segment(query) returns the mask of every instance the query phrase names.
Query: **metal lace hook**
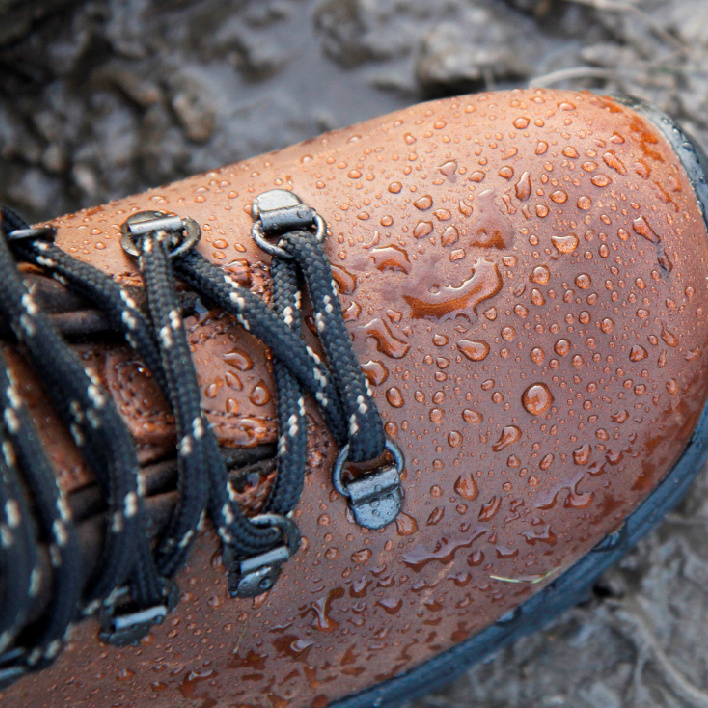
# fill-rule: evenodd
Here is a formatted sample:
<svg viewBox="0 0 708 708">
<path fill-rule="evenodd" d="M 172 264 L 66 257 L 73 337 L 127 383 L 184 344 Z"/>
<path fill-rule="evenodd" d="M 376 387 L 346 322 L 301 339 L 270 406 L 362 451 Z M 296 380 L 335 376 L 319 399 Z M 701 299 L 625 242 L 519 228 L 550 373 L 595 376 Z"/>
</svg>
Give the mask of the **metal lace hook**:
<svg viewBox="0 0 708 708">
<path fill-rule="evenodd" d="M 181 217 L 161 211 L 146 210 L 131 214 L 121 226 L 121 246 L 126 253 L 136 258 L 140 257 L 141 253 L 136 242 L 137 238 L 149 233 L 162 233 L 168 235 L 171 239 L 172 250 L 170 256 L 174 258 L 185 253 L 190 250 L 199 242 L 201 235 L 201 228 L 195 220 L 189 217 Z"/>
<path fill-rule="evenodd" d="M 287 516 L 271 513 L 264 513 L 255 516 L 249 520 L 254 526 L 275 528 L 280 531 L 282 543 L 259 555 L 245 558 L 224 557 L 224 562 L 228 572 L 228 589 L 232 597 L 255 597 L 271 589 L 279 578 L 283 564 L 299 550 L 301 537 L 300 530 L 294 521 Z"/>
<path fill-rule="evenodd" d="M 394 521 L 401 509 L 403 496 L 400 477 L 405 465 L 404 455 L 400 449 L 391 439 L 387 438 L 386 449 L 392 454 L 393 464 L 385 463 L 375 471 L 352 480 L 345 482 L 342 476 L 349 450 L 349 445 L 344 446 L 340 451 L 333 467 L 333 483 L 337 491 L 347 499 L 356 522 L 363 527 L 370 529 L 379 529 Z"/>
<path fill-rule="evenodd" d="M 326 237 L 326 224 L 324 220 L 314 209 L 303 203 L 297 195 L 286 190 L 274 189 L 260 194 L 254 200 L 252 208 L 254 223 L 252 230 L 252 237 L 261 250 L 273 257 L 285 259 L 291 259 L 291 255 L 278 245 L 269 241 L 268 237 L 278 236 L 291 231 L 309 231 L 315 226 L 314 237 L 321 243 Z"/>
</svg>

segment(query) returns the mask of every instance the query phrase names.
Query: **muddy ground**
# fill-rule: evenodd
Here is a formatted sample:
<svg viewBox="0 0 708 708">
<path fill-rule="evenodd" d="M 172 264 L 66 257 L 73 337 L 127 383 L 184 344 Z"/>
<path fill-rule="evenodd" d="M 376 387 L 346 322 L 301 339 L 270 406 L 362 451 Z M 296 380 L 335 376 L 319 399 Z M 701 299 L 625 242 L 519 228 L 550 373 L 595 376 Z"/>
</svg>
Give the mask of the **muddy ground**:
<svg viewBox="0 0 708 708">
<path fill-rule="evenodd" d="M 648 99 L 684 122 L 688 129 L 708 146 L 708 1 L 702 0 L 265 0 L 0 0 L 0 198 L 35 221 L 115 198 L 314 136 L 320 132 L 388 112 L 425 98 L 479 90 L 534 85 L 633 93 Z M 708 705 L 708 479 L 704 474 L 680 509 L 617 568 L 608 574 L 585 605 L 565 615 L 543 634 L 521 641 L 470 672 L 448 689 L 411 704 L 409 708 L 679 707 Z"/>
</svg>

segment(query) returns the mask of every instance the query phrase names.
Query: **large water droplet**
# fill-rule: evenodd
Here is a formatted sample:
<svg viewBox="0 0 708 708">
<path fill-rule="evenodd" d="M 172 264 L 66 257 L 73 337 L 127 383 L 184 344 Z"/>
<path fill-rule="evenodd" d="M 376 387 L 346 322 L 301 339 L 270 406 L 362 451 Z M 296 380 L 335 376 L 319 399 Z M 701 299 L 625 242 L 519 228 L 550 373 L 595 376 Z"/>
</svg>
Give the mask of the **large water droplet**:
<svg viewBox="0 0 708 708">
<path fill-rule="evenodd" d="M 266 384 L 263 380 L 259 380 L 254 387 L 248 399 L 255 405 L 260 406 L 264 405 L 270 401 L 271 395 L 269 390 Z"/>
<path fill-rule="evenodd" d="M 457 341 L 457 346 L 461 353 L 465 355 L 470 361 L 481 361 L 485 359 L 489 352 L 490 348 L 487 342 L 480 340 L 463 340 L 465 339 Z"/>
<path fill-rule="evenodd" d="M 403 512 L 400 511 L 395 521 L 396 528 L 398 535 L 405 536 L 415 533 L 418 529 L 418 525 L 415 518 Z"/>
<path fill-rule="evenodd" d="M 478 412 L 474 410 L 470 409 L 465 409 L 462 413 L 463 421 L 470 423 L 478 423 L 483 420 L 483 416 Z"/>
<path fill-rule="evenodd" d="M 377 386 L 385 382 L 389 374 L 389 370 L 379 361 L 370 360 L 361 366 L 368 380 L 371 385 Z"/>
<path fill-rule="evenodd" d="M 386 397 L 390 405 L 395 408 L 401 408 L 404 404 L 404 400 L 402 395 L 400 391 L 397 387 L 390 387 L 386 393 Z"/>
<path fill-rule="evenodd" d="M 243 371 L 249 370 L 253 368 L 253 361 L 249 354 L 242 350 L 235 348 L 230 352 L 226 353 L 223 358 L 227 363 L 228 365 Z"/>
<path fill-rule="evenodd" d="M 552 235 L 551 240 L 556 249 L 561 253 L 564 254 L 572 253 L 579 245 L 579 240 L 576 234 L 571 233 L 564 236 Z"/>
<path fill-rule="evenodd" d="M 522 402 L 527 411 L 533 415 L 541 415 L 549 409 L 553 402 L 554 398 L 547 386 L 543 383 L 534 383 L 526 389 L 522 395 Z"/>
<path fill-rule="evenodd" d="M 531 282 L 536 283 L 534 284 L 544 285 L 548 283 L 550 279 L 550 272 L 547 266 L 543 265 L 537 265 L 533 270 L 530 277 Z"/>
<path fill-rule="evenodd" d="M 503 427 L 499 440 L 494 444 L 492 449 L 496 452 L 500 451 L 521 439 L 521 431 L 516 425 L 509 425 Z"/>
<path fill-rule="evenodd" d="M 469 501 L 475 501 L 478 496 L 478 490 L 476 482 L 472 474 L 459 476 L 454 484 L 454 491 L 463 498 Z"/>
</svg>

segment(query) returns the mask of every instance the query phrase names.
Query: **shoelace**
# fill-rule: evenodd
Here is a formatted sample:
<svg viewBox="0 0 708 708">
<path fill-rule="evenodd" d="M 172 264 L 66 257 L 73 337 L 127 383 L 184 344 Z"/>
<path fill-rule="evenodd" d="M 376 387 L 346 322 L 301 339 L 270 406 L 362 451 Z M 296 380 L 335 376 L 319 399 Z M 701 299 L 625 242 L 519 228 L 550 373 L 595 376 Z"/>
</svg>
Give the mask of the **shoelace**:
<svg viewBox="0 0 708 708">
<path fill-rule="evenodd" d="M 104 544 L 97 572 L 87 572 L 67 499 L 58 483 L 5 361 L 0 361 L 0 402 L 2 406 L 0 482 L 0 687 L 30 670 L 53 662 L 76 615 L 99 611 L 103 640 L 121 645 L 138 641 L 176 606 L 178 594 L 172 578 L 184 562 L 206 513 L 221 537 L 231 595 L 251 598 L 273 587 L 285 561 L 299 549 L 300 533 L 290 514 L 300 498 L 305 480 L 308 436 L 304 394 L 313 396 L 341 451 L 334 469 L 334 486 L 347 498 L 355 521 L 372 529 L 391 523 L 400 509 L 403 456 L 388 438 L 343 322 L 335 281 L 321 244 L 327 232 L 323 219 L 291 193 L 273 189 L 255 200 L 253 238 L 271 257 L 271 307 L 193 249 L 200 236 L 196 222 L 156 211 L 132 214 L 123 226 L 123 248 L 137 259 L 146 285 L 147 315 L 138 306 L 129 291 L 87 263 L 67 255 L 52 242 L 52 228 L 33 229 L 11 209 L 4 208 L 0 225 L 0 308 L 7 325 L 39 377 L 97 481 L 107 507 Z M 181 316 L 174 275 L 204 298 L 225 310 L 271 350 L 278 405 L 277 473 L 261 513 L 249 519 L 238 505 L 222 453 L 200 406 L 200 390 Z M 144 480 L 130 436 L 109 396 L 57 332 L 17 270 L 16 260 L 32 263 L 103 312 L 109 323 L 138 352 L 173 408 L 177 435 L 177 502 L 167 528 L 154 550 L 147 535 Z M 39 583 L 39 544 L 48 545 L 52 579 L 51 601 L 39 619 L 29 616 Z M 303 341 L 301 281 L 306 285 L 326 363 Z M 387 448 L 394 460 L 359 478 L 350 479 L 344 464 L 378 459 Z"/>
</svg>

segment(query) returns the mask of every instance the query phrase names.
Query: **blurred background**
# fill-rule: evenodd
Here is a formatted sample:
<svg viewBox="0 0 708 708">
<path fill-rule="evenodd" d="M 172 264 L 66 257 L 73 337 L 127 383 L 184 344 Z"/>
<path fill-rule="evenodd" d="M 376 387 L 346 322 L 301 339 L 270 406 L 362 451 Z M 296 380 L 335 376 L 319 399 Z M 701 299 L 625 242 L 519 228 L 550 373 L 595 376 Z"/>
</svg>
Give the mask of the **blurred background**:
<svg viewBox="0 0 708 708">
<path fill-rule="evenodd" d="M 531 85 L 638 94 L 677 118 L 708 147 L 708 0 L 209 0 L 0 0 L 0 199 L 36 221 L 123 196 L 312 137 L 324 131 L 383 114 L 426 98 Z M 708 707 L 708 482 L 704 475 L 687 499 L 650 538 L 603 579 L 586 602 L 539 635 L 521 641 L 472 670 L 446 690 L 411 703 L 407 708 L 543 708 Z"/>
</svg>

